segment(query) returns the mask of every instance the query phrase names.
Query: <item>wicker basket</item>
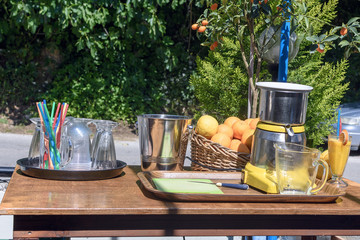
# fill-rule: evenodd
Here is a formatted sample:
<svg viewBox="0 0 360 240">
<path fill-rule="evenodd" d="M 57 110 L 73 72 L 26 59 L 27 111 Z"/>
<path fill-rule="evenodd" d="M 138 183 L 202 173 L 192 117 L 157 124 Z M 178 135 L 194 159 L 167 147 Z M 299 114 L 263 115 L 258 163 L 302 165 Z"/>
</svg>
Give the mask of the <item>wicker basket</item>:
<svg viewBox="0 0 360 240">
<path fill-rule="evenodd" d="M 250 159 L 250 154 L 243 153 L 237 152 L 228 148 L 224 147 L 217 143 L 211 141 L 202 136 L 195 133 L 194 131 L 191 138 L 191 155 L 192 161 L 191 166 L 192 170 L 197 171 L 239 171 L 244 168 L 246 164 Z"/>
</svg>

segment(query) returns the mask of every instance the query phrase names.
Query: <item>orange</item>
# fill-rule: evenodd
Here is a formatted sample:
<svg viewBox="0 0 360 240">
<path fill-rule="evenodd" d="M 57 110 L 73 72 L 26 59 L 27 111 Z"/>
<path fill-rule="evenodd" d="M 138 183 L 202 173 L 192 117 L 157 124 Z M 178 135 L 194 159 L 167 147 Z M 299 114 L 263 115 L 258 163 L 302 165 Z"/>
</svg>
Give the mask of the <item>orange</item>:
<svg viewBox="0 0 360 240">
<path fill-rule="evenodd" d="M 205 32 L 206 28 L 205 26 L 201 26 L 198 28 L 198 32 L 202 33 Z"/>
<path fill-rule="evenodd" d="M 245 119 L 244 122 L 246 122 L 249 126 L 250 124 L 250 122 L 255 118 L 247 118 L 249 119 Z"/>
<path fill-rule="evenodd" d="M 250 129 L 250 128 L 246 130 L 245 131 L 242 137 L 241 142 L 244 144 L 251 150 L 252 146 L 253 137 L 255 130 L 256 129 Z"/>
<path fill-rule="evenodd" d="M 193 30 L 197 30 L 199 26 L 198 25 L 196 22 L 194 25 L 193 23 L 191 27 L 192 29 Z"/>
<path fill-rule="evenodd" d="M 245 153 L 250 153 L 250 151 L 248 147 L 239 140 L 237 139 L 233 139 L 230 144 L 230 147 L 229 148 L 235 151 Z"/>
<path fill-rule="evenodd" d="M 210 8 L 212 9 L 210 10 L 214 10 L 213 11 L 217 9 L 218 8 L 218 4 L 217 3 L 213 3 L 215 4 L 212 4 Z"/>
<path fill-rule="evenodd" d="M 224 124 L 229 125 L 227 126 L 232 127 L 235 122 L 240 121 L 241 121 L 238 117 L 232 116 L 230 117 L 228 117 L 224 122 Z"/>
<path fill-rule="evenodd" d="M 230 137 L 227 135 L 223 133 L 218 133 L 214 135 L 211 139 L 211 141 L 218 143 L 223 146 L 229 148 L 231 141 Z"/>
<path fill-rule="evenodd" d="M 213 117 L 209 115 L 202 115 L 204 116 L 200 117 L 198 121 L 195 129 L 196 133 L 197 133 L 209 139 L 217 133 L 218 127 L 218 121 Z"/>
<path fill-rule="evenodd" d="M 249 125 L 251 129 L 255 129 L 260 119 L 258 118 L 256 118 L 252 120 Z"/>
<path fill-rule="evenodd" d="M 318 48 L 316 49 L 319 53 L 323 53 L 324 51 L 324 49 L 321 49 L 318 43 Z"/>
<path fill-rule="evenodd" d="M 210 46 L 210 50 L 214 50 L 218 45 L 218 42 L 216 41 Z"/>
<path fill-rule="evenodd" d="M 342 130 L 339 136 L 339 140 L 342 141 L 343 145 L 346 145 L 349 139 L 349 135 L 347 130 L 345 129 L 343 130 Z"/>
<path fill-rule="evenodd" d="M 209 22 L 207 20 L 203 20 L 202 23 L 203 27 L 204 26 L 208 25 Z"/>
<path fill-rule="evenodd" d="M 343 27 L 342 27 L 340 31 L 340 34 L 343 36 L 347 34 L 348 30 L 347 28 Z"/>
<path fill-rule="evenodd" d="M 234 138 L 240 139 L 240 141 L 242 137 L 244 132 L 248 129 L 250 128 L 248 124 L 243 121 L 236 121 L 238 122 L 234 123 L 233 128 L 232 126 L 234 133 Z"/>
<path fill-rule="evenodd" d="M 218 127 L 218 132 L 216 133 L 223 133 L 229 136 L 231 140 L 233 137 L 233 129 L 227 125 L 225 124 L 220 124 Z"/>
</svg>

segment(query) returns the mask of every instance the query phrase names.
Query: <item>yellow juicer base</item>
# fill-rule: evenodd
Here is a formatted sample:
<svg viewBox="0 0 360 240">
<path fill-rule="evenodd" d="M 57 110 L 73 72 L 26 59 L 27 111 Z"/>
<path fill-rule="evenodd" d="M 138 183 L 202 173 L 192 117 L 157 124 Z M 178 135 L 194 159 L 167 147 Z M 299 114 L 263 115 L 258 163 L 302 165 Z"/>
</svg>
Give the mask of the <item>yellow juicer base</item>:
<svg viewBox="0 0 360 240">
<path fill-rule="evenodd" d="M 264 191 L 264 192 L 276 194 L 279 193 L 277 185 L 276 177 L 276 173 L 274 171 L 270 171 L 263 168 L 257 167 L 251 164 L 252 163 L 247 163 L 245 167 L 244 176 L 244 183 L 245 183 L 257 189 Z"/>
</svg>

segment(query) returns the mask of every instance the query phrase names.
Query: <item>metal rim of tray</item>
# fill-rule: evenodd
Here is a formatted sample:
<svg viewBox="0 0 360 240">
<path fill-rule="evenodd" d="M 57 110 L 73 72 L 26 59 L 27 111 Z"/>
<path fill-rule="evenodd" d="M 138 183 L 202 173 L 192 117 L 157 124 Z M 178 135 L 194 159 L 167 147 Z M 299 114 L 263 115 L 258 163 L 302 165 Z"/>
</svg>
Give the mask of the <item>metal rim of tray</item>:
<svg viewBox="0 0 360 240">
<path fill-rule="evenodd" d="M 31 161 L 27 158 L 23 158 L 18 160 L 17 159 L 17 163 L 20 167 L 21 172 L 29 176 L 39 178 L 55 180 L 96 180 L 107 179 L 119 176 L 123 171 L 123 169 L 128 165 L 124 162 L 117 159 L 117 164 L 116 168 L 111 169 L 97 170 L 56 170 L 44 169 L 38 168 L 38 159 L 33 160 Z"/>
</svg>

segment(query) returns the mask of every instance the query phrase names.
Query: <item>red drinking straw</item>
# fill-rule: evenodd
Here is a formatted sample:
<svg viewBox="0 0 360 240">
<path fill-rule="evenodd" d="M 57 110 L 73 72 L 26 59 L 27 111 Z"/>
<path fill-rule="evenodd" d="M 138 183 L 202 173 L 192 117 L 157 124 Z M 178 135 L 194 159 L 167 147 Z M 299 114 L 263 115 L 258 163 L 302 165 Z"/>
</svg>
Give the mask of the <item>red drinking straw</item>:
<svg viewBox="0 0 360 240">
<path fill-rule="evenodd" d="M 61 103 L 58 103 L 58 104 L 55 116 L 53 122 L 52 127 L 53 125 L 53 131 L 55 128 L 55 126 L 57 119 L 60 108 Z"/>
<path fill-rule="evenodd" d="M 340 119 L 339 130 L 340 134 L 342 131 L 342 126 L 341 117 Z"/>
</svg>

